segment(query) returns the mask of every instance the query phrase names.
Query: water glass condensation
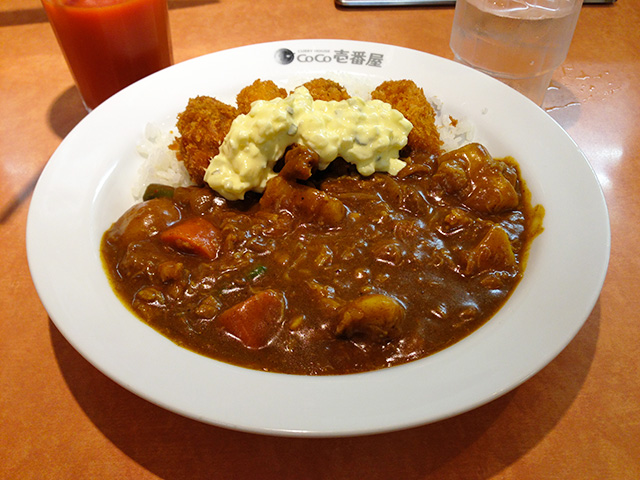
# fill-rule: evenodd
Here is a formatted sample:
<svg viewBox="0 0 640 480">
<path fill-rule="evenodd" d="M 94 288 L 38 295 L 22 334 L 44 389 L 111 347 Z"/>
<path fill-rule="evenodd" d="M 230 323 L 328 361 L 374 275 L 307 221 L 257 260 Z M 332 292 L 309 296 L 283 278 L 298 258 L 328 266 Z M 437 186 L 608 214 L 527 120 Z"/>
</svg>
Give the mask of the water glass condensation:
<svg viewBox="0 0 640 480">
<path fill-rule="evenodd" d="M 565 61 L 582 5 L 582 0 L 457 0 L 451 37 L 450 46 L 457 61 L 472 67 L 502 81 L 524 94 L 540 106 L 554 71 Z"/>
<path fill-rule="evenodd" d="M 173 59 L 169 25 L 167 0 L 41 0 L 87 110 L 91 110 L 121 89 L 148 75 L 171 65 Z"/>
</svg>

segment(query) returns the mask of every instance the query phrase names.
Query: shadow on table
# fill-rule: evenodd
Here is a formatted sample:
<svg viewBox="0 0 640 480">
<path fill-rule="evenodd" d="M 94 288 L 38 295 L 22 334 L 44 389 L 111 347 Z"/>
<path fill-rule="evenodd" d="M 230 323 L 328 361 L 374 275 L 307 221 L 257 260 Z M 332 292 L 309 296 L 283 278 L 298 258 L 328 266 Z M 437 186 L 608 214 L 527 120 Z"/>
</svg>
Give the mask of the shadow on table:
<svg viewBox="0 0 640 480">
<path fill-rule="evenodd" d="M 57 136 L 64 138 L 87 114 L 86 110 L 83 105 L 80 95 L 76 87 L 72 86 L 59 95 L 53 103 L 50 108 L 47 115 L 48 124 Z M 5 223 L 16 212 L 18 208 L 30 198 L 42 172 L 41 168 L 28 180 L 20 190 L 0 205 L 0 224 Z"/>
<path fill-rule="evenodd" d="M 537 375 L 515 390 L 488 404 L 456 417 L 418 428 L 378 435 L 329 439 L 290 438 L 257 435 L 218 428 L 185 418 L 149 403 L 117 385 L 93 367 L 74 350 L 51 322 L 50 329 L 52 345 L 63 376 L 76 400 L 96 427 L 122 451 L 145 469 L 164 479 L 238 478 L 283 479 L 345 479 L 352 478 L 413 480 L 429 478 L 452 478 L 481 479 L 491 477 L 516 461 L 539 443 L 563 416 L 581 389 L 594 358 L 600 323 L 600 308 L 598 304 L 576 337 L 560 355 Z"/>
<path fill-rule="evenodd" d="M 48 123 L 56 135 L 62 139 L 66 137 L 70 132 L 88 113 L 84 106 L 78 89 L 74 86 L 70 86 L 59 95 L 49 108 L 48 115 Z"/>
</svg>

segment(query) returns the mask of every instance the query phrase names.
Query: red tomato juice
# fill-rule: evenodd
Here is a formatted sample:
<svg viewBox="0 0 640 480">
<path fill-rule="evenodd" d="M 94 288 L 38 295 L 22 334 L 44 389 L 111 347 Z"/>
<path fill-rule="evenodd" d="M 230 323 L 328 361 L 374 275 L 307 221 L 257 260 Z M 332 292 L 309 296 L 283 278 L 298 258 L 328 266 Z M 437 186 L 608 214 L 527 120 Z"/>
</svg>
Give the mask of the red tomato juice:
<svg viewBox="0 0 640 480">
<path fill-rule="evenodd" d="M 166 0 L 41 0 L 87 108 L 92 109 L 121 89 L 154 72 L 172 64 L 172 53 Z"/>
</svg>

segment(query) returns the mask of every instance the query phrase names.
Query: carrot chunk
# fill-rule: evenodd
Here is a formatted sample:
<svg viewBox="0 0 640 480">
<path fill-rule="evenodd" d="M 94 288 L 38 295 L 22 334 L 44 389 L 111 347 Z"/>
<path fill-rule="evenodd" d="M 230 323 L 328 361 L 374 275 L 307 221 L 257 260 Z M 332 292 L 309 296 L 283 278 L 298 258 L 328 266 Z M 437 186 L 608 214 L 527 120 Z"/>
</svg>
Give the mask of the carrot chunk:
<svg viewBox="0 0 640 480">
<path fill-rule="evenodd" d="M 217 318 L 226 331 L 238 339 L 247 347 L 251 349 L 258 349 L 267 345 L 276 335 L 281 325 L 284 312 L 284 297 L 279 293 L 272 290 L 265 290 L 254 295 L 248 299 L 231 307 L 220 314 Z"/>
<path fill-rule="evenodd" d="M 220 247 L 220 235 L 217 228 L 202 217 L 195 217 L 180 222 L 160 233 L 159 237 L 161 241 L 179 251 L 198 255 L 208 259 L 215 259 L 218 255 Z"/>
</svg>

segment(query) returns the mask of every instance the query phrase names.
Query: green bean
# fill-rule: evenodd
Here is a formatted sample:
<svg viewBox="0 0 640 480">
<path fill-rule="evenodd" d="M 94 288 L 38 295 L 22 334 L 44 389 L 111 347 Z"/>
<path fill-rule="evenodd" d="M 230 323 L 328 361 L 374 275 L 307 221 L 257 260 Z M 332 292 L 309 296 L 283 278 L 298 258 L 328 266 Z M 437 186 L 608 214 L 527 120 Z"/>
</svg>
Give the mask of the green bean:
<svg viewBox="0 0 640 480">
<path fill-rule="evenodd" d="M 157 198 L 172 198 L 174 194 L 175 189 L 170 186 L 159 184 L 149 184 L 146 189 L 143 195 L 143 201 L 145 201 Z"/>
</svg>

